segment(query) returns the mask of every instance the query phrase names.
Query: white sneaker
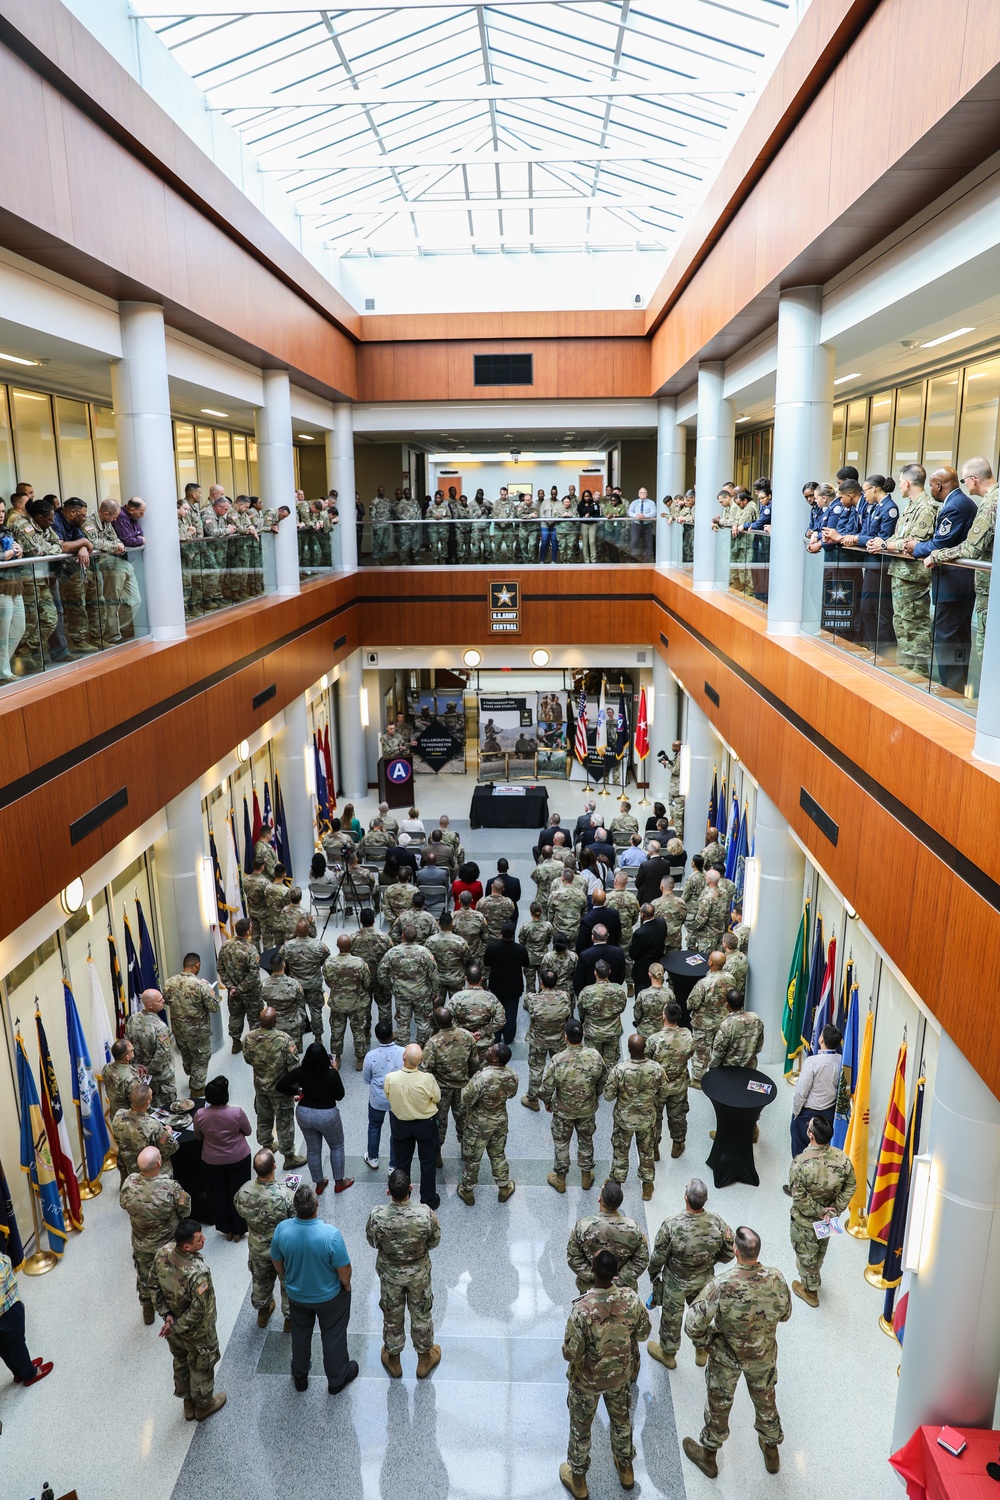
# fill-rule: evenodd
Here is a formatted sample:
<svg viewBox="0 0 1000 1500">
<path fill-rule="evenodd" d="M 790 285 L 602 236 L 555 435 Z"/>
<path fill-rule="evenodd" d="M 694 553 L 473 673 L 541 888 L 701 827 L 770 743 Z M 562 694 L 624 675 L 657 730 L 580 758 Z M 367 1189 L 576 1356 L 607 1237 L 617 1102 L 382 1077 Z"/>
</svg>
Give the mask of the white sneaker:
<svg viewBox="0 0 1000 1500">
<path fill-rule="evenodd" d="M 373 1170 L 377 1170 L 379 1166 L 379 1162 L 377 1158 L 374 1160 L 370 1159 L 367 1154 L 363 1158 L 366 1165 Z"/>
</svg>

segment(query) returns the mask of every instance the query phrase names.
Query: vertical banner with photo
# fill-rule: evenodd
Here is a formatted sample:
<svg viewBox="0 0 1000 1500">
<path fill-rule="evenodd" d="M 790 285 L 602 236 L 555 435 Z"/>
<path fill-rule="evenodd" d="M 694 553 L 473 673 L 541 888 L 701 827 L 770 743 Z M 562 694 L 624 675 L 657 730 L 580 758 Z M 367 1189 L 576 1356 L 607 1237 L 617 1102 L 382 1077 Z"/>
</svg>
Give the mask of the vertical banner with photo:
<svg viewBox="0 0 1000 1500">
<path fill-rule="evenodd" d="M 566 779 L 568 772 L 567 711 L 559 692 L 554 690 L 537 694 L 537 775 L 553 779 Z"/>
<path fill-rule="evenodd" d="M 483 696 L 479 697 L 480 774 L 483 779 L 502 780 L 508 777 L 531 777 L 536 774 L 535 759 L 538 747 L 535 721 L 536 693 L 509 697 Z"/>
<path fill-rule="evenodd" d="M 465 723 L 464 704 L 461 692 L 439 689 L 412 691 L 408 694 L 409 721 L 412 725 L 414 741 L 413 766 L 415 774 L 463 773 L 465 769 Z"/>
</svg>

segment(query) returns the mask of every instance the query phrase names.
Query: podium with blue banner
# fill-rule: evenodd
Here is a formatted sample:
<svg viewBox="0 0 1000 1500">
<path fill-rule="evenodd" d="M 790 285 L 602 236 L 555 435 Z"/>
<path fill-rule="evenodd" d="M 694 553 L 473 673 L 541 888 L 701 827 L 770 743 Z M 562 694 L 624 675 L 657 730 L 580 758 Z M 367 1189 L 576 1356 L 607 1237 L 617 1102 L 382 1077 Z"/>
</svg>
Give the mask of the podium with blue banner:
<svg viewBox="0 0 1000 1500">
<path fill-rule="evenodd" d="M 414 801 L 413 766 L 412 758 L 408 755 L 399 755 L 379 759 L 377 770 L 380 800 L 385 801 L 391 809 L 411 806 Z"/>
</svg>

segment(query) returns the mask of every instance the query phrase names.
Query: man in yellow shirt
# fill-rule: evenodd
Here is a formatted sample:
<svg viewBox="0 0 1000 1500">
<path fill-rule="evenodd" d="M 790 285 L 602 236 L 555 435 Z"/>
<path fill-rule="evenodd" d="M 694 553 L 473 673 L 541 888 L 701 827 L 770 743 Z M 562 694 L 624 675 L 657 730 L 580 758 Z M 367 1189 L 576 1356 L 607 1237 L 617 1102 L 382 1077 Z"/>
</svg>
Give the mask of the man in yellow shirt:
<svg viewBox="0 0 1000 1500">
<path fill-rule="evenodd" d="M 409 1174 L 415 1146 L 418 1152 L 420 1165 L 420 1201 L 437 1210 L 441 1200 L 436 1189 L 436 1162 L 438 1150 L 437 1110 L 440 1099 L 440 1087 L 433 1075 L 420 1069 L 423 1053 L 419 1045 L 414 1043 L 405 1047 L 402 1069 L 386 1075 L 383 1086 L 390 1110 L 390 1127 L 396 1166 Z"/>
</svg>

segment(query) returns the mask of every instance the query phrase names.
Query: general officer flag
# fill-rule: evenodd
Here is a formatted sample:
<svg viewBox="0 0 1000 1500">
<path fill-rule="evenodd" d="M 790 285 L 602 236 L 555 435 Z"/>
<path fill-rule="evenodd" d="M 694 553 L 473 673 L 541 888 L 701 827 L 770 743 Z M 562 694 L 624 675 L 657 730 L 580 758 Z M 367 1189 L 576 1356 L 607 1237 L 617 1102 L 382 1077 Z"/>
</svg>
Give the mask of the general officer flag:
<svg viewBox="0 0 1000 1500">
<path fill-rule="evenodd" d="M 20 1167 L 29 1177 L 32 1190 L 37 1192 L 42 1223 L 48 1235 L 49 1248 L 57 1257 L 61 1257 L 68 1237 L 45 1123 L 30 1067 L 25 1052 L 23 1038 L 19 1032 L 15 1035 L 18 1088 L 20 1097 L 21 1128 L 20 1139 Z"/>
<path fill-rule="evenodd" d="M 93 1076 L 90 1058 L 78 1011 L 70 986 L 64 982 L 64 1003 L 66 1015 L 68 1048 L 73 1077 L 72 1092 L 78 1108 L 83 1140 L 87 1179 L 93 1182 L 100 1177 L 105 1159 L 111 1150 L 111 1143 L 100 1098 Z"/>
<path fill-rule="evenodd" d="M 795 1063 L 802 1050 L 801 1032 L 809 980 L 807 960 L 809 929 L 809 901 L 807 898 L 798 932 L 790 966 L 781 1030 L 785 1045 L 785 1056 L 783 1070 L 786 1079 L 795 1072 Z"/>
<path fill-rule="evenodd" d="M 644 685 L 640 691 L 639 702 L 635 734 L 635 752 L 636 758 L 640 763 L 648 756 L 650 749 L 648 730 L 646 691 Z"/>
<path fill-rule="evenodd" d="M 253 847 L 259 841 L 263 825 L 263 821 L 258 800 L 256 788 L 252 788 L 252 803 L 253 817 L 251 846 Z M 248 873 L 252 873 L 252 862 L 250 868 Z"/>
</svg>

